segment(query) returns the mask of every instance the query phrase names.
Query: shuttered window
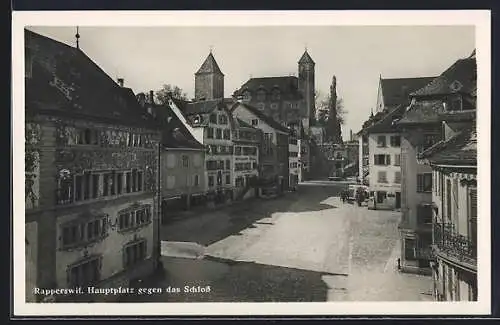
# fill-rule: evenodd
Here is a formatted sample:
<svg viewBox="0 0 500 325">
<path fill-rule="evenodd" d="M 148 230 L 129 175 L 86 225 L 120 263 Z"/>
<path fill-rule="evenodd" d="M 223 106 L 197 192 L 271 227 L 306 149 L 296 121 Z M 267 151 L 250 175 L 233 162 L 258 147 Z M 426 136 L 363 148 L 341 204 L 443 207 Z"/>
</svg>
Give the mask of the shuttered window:
<svg viewBox="0 0 500 325">
<path fill-rule="evenodd" d="M 477 242 L 477 190 L 476 188 L 473 188 L 469 189 L 469 237 L 473 244 L 475 246 Z"/>
</svg>

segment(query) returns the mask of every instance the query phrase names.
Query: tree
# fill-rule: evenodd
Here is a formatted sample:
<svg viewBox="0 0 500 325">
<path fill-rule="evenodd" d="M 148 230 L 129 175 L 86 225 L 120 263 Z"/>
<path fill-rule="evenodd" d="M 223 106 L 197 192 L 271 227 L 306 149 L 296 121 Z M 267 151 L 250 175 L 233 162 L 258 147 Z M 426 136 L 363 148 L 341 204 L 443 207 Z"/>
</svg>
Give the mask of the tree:
<svg viewBox="0 0 500 325">
<path fill-rule="evenodd" d="M 169 84 L 164 84 L 162 88 L 163 89 L 161 89 L 155 92 L 156 98 L 160 104 L 165 104 L 167 101 L 167 97 L 169 94 L 174 98 L 184 100 L 188 100 L 187 93 L 183 92 L 183 90 L 177 86 L 176 86 Z"/>
<path fill-rule="evenodd" d="M 316 91 L 315 95 L 316 111 L 316 120 L 317 124 L 321 126 L 325 126 L 328 120 L 329 116 L 330 95 L 323 96 L 320 91 Z M 347 113 L 344 108 L 343 102 L 343 98 L 338 98 L 336 106 L 337 118 L 338 122 L 342 125 L 346 124 L 345 123 L 345 116 Z"/>
</svg>

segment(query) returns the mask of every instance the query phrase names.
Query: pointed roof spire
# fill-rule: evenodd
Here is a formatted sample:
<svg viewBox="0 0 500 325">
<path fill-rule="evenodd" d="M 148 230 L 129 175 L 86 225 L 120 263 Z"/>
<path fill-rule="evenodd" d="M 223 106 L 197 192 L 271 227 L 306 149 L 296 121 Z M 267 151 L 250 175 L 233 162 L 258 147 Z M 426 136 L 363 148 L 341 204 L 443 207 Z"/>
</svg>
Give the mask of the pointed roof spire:
<svg viewBox="0 0 500 325">
<path fill-rule="evenodd" d="M 79 28 L 80 27 L 76 26 L 76 32 L 75 36 L 76 40 L 76 48 L 79 49 L 79 40 L 80 36 L 79 32 Z"/>
<path fill-rule="evenodd" d="M 470 58 L 475 58 L 476 56 L 476 50 L 475 48 L 469 57 Z"/>
<path fill-rule="evenodd" d="M 373 112 L 373 108 L 371 108 L 371 112 L 370 117 L 373 117 L 374 116 Z"/>
<path fill-rule="evenodd" d="M 307 50 L 307 45 L 304 53 L 298 62 L 299 64 L 306 63 L 310 63 L 315 64 L 315 63 L 312 59 Z"/>
<path fill-rule="evenodd" d="M 224 75 L 221 71 L 212 53 L 212 48 L 211 46 L 210 52 L 208 56 L 199 69 L 195 74 L 195 75 L 209 73 L 214 73 Z"/>
</svg>

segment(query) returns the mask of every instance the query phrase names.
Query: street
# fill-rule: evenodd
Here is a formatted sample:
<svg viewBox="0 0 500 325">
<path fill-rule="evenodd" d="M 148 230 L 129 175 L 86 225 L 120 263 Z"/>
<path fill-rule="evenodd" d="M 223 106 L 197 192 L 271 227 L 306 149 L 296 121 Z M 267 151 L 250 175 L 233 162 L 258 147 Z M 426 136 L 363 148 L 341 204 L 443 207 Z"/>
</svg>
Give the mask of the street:
<svg viewBox="0 0 500 325">
<path fill-rule="evenodd" d="M 432 285 L 431 277 L 399 273 L 396 269 L 400 246 L 397 225 L 399 221 L 399 213 L 390 211 L 375 211 L 342 202 L 338 196 L 346 184 L 339 182 L 308 182 L 300 185 L 298 191 L 273 200 L 253 199 L 244 203 L 190 217 L 162 228 L 162 259 L 165 269 L 165 277 L 144 286 L 164 288 L 163 293 L 128 297 L 129 301 L 214 302 L 253 302 L 344 301 L 411 301 L 432 300 L 429 295 Z M 189 291 L 210 291 L 206 292 L 184 292 L 184 286 L 195 286 Z M 175 288 L 180 288 L 180 292 L 173 292 Z"/>
</svg>

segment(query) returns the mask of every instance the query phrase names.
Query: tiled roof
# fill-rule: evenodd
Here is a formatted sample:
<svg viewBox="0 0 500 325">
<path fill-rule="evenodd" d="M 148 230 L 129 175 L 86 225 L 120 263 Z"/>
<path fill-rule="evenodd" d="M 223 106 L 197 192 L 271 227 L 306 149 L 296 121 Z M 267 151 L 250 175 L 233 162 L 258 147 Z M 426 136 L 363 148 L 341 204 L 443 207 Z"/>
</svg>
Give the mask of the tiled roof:
<svg viewBox="0 0 500 325">
<path fill-rule="evenodd" d="M 381 84 L 382 93 L 385 106 L 391 108 L 407 102 L 409 94 L 423 87 L 432 81 L 436 77 L 420 77 L 416 78 L 394 78 L 388 79 L 388 78 L 380 80 Z"/>
<path fill-rule="evenodd" d="M 314 64 L 315 63 L 307 51 L 307 49 L 303 54 L 301 58 L 299 59 L 298 63 L 310 63 Z"/>
<path fill-rule="evenodd" d="M 196 75 L 208 73 L 214 73 L 222 75 L 224 75 L 221 71 L 212 53 L 210 51 L 210 53 L 199 69 L 196 73 Z"/>
<path fill-rule="evenodd" d="M 180 107 L 183 111 L 183 113 L 187 116 L 197 114 L 202 114 L 209 113 L 213 111 L 217 108 L 224 105 L 221 101 L 221 100 L 216 99 L 218 100 L 208 100 L 192 102 L 184 102 L 184 104 Z"/>
<path fill-rule="evenodd" d="M 470 57 L 465 59 L 461 59 L 457 61 L 439 76 L 424 87 L 412 93 L 411 96 L 426 96 L 443 95 L 455 93 L 466 93 L 470 94 L 475 93 L 476 88 L 477 72 L 476 61 L 475 57 Z"/>
<path fill-rule="evenodd" d="M 203 145 L 197 141 L 177 116 L 168 105 L 155 105 L 158 119 L 161 120 L 162 142 L 163 147 L 168 148 L 181 148 L 202 149 Z"/>
<path fill-rule="evenodd" d="M 238 123 L 239 128 L 240 127 L 249 128 L 255 128 L 249 124 L 238 118 L 236 119 Z"/>
<path fill-rule="evenodd" d="M 475 123 L 471 123 L 468 127 L 465 128 L 459 133 L 445 141 L 441 141 L 436 144 L 422 153 L 421 158 L 425 158 L 430 162 L 434 164 L 466 165 L 477 165 L 477 136 Z"/>
<path fill-rule="evenodd" d="M 33 60 L 31 78 L 26 78 L 26 111 L 30 113 L 43 112 L 50 114 L 89 119 L 116 124 L 143 127 L 158 128 L 157 124 L 138 103 L 132 91 L 127 88 L 122 88 L 86 55 L 83 51 L 25 29 L 25 45 L 31 53 Z M 66 97 L 61 90 L 52 85 L 56 76 L 60 84 L 72 90 L 69 91 L 70 97 Z"/>
<path fill-rule="evenodd" d="M 259 89 L 264 89 L 267 93 L 275 89 L 279 89 L 280 93 L 281 99 L 286 100 L 299 100 L 303 98 L 303 97 L 298 88 L 298 78 L 293 76 L 280 76 L 276 77 L 270 77 L 252 78 L 242 85 L 239 89 L 234 92 L 234 96 L 241 96 L 246 89 L 252 92 L 256 92 Z"/>
<path fill-rule="evenodd" d="M 399 125 L 415 124 L 424 123 L 433 123 L 442 121 L 441 114 L 445 111 L 441 100 L 424 100 L 422 101 L 418 101 L 411 105 L 407 107 L 407 110 L 403 113 L 403 117 L 396 123 Z"/>
<path fill-rule="evenodd" d="M 388 112 L 389 111 L 386 110 L 378 112 L 374 115 L 369 117 L 369 119 L 364 122 L 361 129 L 357 134 L 360 135 L 365 133 L 365 130 L 369 128 L 369 127 L 382 120 Z"/>
<path fill-rule="evenodd" d="M 366 134 L 373 133 L 394 133 L 398 132 L 395 122 L 401 118 L 405 110 L 405 105 L 401 105 L 393 109 L 388 112 L 376 122 L 363 130 Z"/>
<path fill-rule="evenodd" d="M 261 112 L 260 110 L 248 104 L 244 103 L 239 103 L 237 104 L 241 105 L 267 124 L 276 130 L 283 132 L 289 133 L 289 129 L 283 126 L 270 117 Z"/>
</svg>

